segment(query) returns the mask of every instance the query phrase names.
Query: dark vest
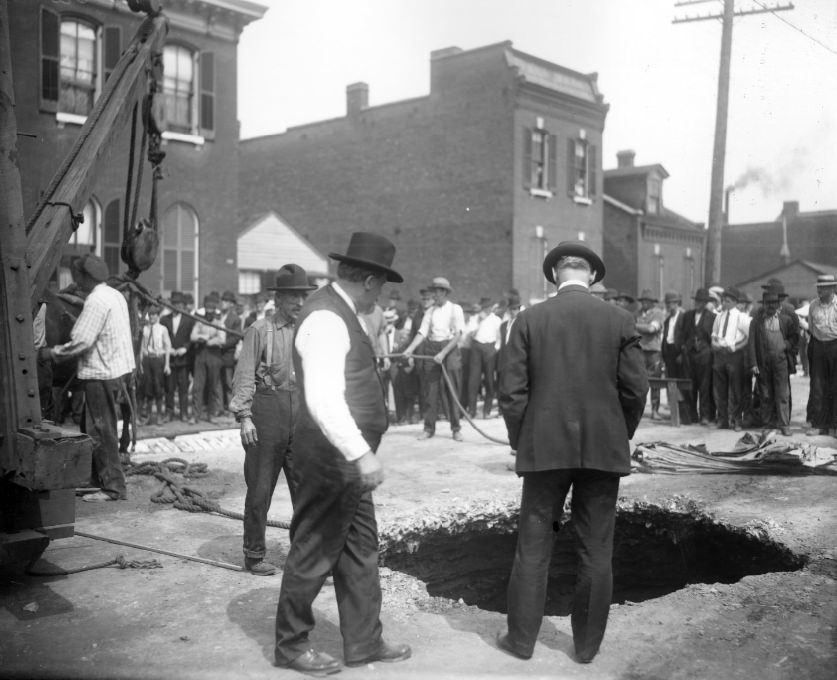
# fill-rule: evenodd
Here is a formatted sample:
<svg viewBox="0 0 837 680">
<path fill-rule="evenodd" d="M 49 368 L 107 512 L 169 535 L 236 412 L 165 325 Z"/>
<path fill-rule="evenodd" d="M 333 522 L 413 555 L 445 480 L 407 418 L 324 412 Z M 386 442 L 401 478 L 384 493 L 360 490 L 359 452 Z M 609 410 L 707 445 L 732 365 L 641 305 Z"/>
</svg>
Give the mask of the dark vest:
<svg viewBox="0 0 837 680">
<path fill-rule="evenodd" d="M 313 311 L 326 310 L 336 313 L 346 325 L 350 339 L 350 349 L 345 360 L 344 376 L 346 387 L 345 395 L 351 415 L 362 433 L 382 434 L 389 427 L 382 385 L 378 371 L 376 358 L 369 338 L 354 312 L 329 284 L 314 293 L 306 301 L 296 323 L 297 330 Z M 319 429 L 308 410 L 304 390 L 304 372 L 300 356 L 294 346 L 293 359 L 300 395 L 300 413 L 296 429 Z"/>
</svg>

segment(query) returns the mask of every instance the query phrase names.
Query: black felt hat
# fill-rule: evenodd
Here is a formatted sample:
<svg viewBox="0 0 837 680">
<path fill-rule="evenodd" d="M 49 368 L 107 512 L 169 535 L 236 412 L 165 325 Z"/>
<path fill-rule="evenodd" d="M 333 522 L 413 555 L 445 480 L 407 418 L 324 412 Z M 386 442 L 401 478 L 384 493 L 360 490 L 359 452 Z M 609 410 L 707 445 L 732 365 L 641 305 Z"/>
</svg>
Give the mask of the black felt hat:
<svg viewBox="0 0 837 680">
<path fill-rule="evenodd" d="M 348 248 L 345 254 L 329 253 L 329 257 L 335 260 L 362 267 L 367 267 L 380 270 L 386 273 L 388 282 L 397 283 L 403 283 L 403 277 L 397 272 L 392 267 L 396 249 L 393 243 L 383 236 L 368 232 L 355 232 L 351 235 Z"/>
<path fill-rule="evenodd" d="M 275 285 L 267 288 L 267 290 L 276 291 L 286 291 L 290 292 L 297 291 L 308 291 L 315 290 L 316 286 L 309 284 L 306 271 L 301 266 L 294 264 L 285 264 L 278 272 L 275 281 Z"/>
<path fill-rule="evenodd" d="M 605 267 L 601 258 L 583 242 L 579 241 L 565 241 L 560 243 L 548 253 L 543 262 L 543 271 L 546 278 L 550 283 L 555 283 L 554 274 L 553 270 L 556 263 L 563 257 L 573 256 L 582 258 L 589 262 L 591 268 L 595 273 L 594 283 L 603 279 L 605 275 Z"/>
</svg>

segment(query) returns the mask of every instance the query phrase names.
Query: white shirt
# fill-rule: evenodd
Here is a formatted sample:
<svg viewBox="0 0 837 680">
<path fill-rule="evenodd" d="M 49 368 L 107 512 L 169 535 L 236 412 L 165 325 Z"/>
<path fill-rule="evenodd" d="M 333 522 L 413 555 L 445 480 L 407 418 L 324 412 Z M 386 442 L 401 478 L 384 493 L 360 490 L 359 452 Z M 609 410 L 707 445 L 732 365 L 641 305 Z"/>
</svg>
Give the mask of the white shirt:
<svg viewBox="0 0 837 680">
<path fill-rule="evenodd" d="M 433 305 L 425 312 L 419 332 L 423 337 L 431 341 L 439 342 L 450 341 L 458 333 L 462 332 L 465 328 L 464 313 L 461 306 L 446 300 L 442 306 Z"/>
<path fill-rule="evenodd" d="M 500 327 L 502 323 L 502 319 L 494 313 L 489 313 L 484 319 L 480 321 L 476 332 L 474 336 L 474 341 L 481 343 L 499 343 L 500 335 Z"/>
<path fill-rule="evenodd" d="M 725 310 L 716 315 L 713 326 L 712 337 L 713 343 L 722 348 L 730 348 L 734 350 L 741 349 L 748 339 L 751 318 L 746 314 L 734 307 L 727 311 Z M 724 332 L 724 326 L 728 316 L 730 321 L 726 325 L 726 332 Z"/>
<path fill-rule="evenodd" d="M 304 387 L 306 404 L 313 419 L 331 444 L 341 452 L 348 461 L 357 460 L 370 450 L 351 414 L 345 396 L 345 361 L 351 347 L 351 343 L 347 327 L 339 315 L 330 310 L 318 310 L 311 313 L 298 327 L 294 345 L 301 358 L 304 375 Z M 357 309 L 355 303 L 336 281 L 331 286 L 357 315 Z"/>
<path fill-rule="evenodd" d="M 669 317 L 669 321 L 668 332 L 666 338 L 666 344 L 673 345 L 675 341 L 675 329 L 677 321 L 679 317 L 683 310 L 678 307 L 674 313 Z"/>
</svg>

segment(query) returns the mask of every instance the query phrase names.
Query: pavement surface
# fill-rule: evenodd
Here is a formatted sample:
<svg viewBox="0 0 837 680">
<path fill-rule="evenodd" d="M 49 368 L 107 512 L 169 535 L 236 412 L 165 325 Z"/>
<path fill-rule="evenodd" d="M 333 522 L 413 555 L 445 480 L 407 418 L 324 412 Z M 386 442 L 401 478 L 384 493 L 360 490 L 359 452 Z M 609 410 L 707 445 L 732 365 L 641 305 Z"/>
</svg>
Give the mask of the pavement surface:
<svg viewBox="0 0 837 680">
<path fill-rule="evenodd" d="M 590 665 L 579 665 L 572 659 L 572 635 L 567 615 L 548 615 L 544 621 L 533 658 L 523 662 L 496 649 L 494 636 L 505 628 L 504 614 L 467 603 L 468 583 L 439 588 L 416 577 L 428 549 L 439 547 L 452 561 L 472 553 L 472 563 L 491 559 L 492 544 L 474 542 L 496 530 L 505 535 L 519 504 L 520 480 L 507 468 L 513 461 L 507 446 L 494 444 L 466 425 L 464 443 L 454 442 L 444 421 L 433 440 L 417 441 L 420 425 L 392 427 L 379 450 L 388 478 L 375 494 L 382 544 L 393 553 L 400 550 L 399 569 L 382 566 L 384 636 L 413 646 L 413 657 L 406 662 L 343 669 L 340 678 L 697 678 L 834 679 L 837 666 L 837 506 L 835 499 L 837 476 L 722 474 L 634 474 L 622 481 L 619 516 L 637 517 L 636 512 L 668 513 L 679 522 L 698 516 L 710 524 L 780 548 L 804 564 L 801 569 L 748 575 L 734 582 L 694 583 L 659 597 L 613 604 L 602 651 Z M 161 483 L 149 476 L 131 476 L 128 501 L 100 504 L 76 502 L 76 531 L 230 564 L 227 569 L 77 536 L 52 542 L 34 569 L 43 572 L 74 569 L 124 556 L 128 560 L 158 559 L 161 569 L 102 568 L 64 576 L 15 576 L 0 583 L 0 677 L 50 678 L 296 678 L 302 675 L 272 666 L 273 624 L 281 577 L 259 577 L 234 569 L 242 565 L 240 522 L 215 514 L 190 514 L 148 501 Z M 134 463 L 176 457 L 207 464 L 211 474 L 187 482 L 232 511 L 243 510 L 242 452 L 233 421 L 216 422 L 214 430 L 175 423 L 141 430 Z M 695 426 L 679 427 L 645 418 L 632 442 L 705 443 L 709 450 L 730 450 L 741 433 Z M 326 585 L 315 604 L 317 623 L 311 641 L 320 649 L 343 658 L 334 589 Z M 835 447 L 833 437 L 805 437 L 803 424 L 808 380 L 793 377 L 794 421 L 790 440 Z M 281 566 L 289 546 L 285 529 L 269 528 L 268 559 Z M 290 519 L 291 507 L 281 478 L 270 513 L 272 519 Z M 710 555 L 718 568 L 746 566 L 739 552 Z M 487 434 L 499 439 L 506 437 L 501 419 L 475 421 Z M 466 537 L 455 530 L 473 520 L 477 529 Z M 496 550 L 501 562 L 509 543 L 499 539 Z M 650 535 L 662 531 L 651 518 L 644 525 Z M 637 552 L 638 570 L 654 555 Z M 453 561 L 440 572 L 458 568 Z"/>
</svg>

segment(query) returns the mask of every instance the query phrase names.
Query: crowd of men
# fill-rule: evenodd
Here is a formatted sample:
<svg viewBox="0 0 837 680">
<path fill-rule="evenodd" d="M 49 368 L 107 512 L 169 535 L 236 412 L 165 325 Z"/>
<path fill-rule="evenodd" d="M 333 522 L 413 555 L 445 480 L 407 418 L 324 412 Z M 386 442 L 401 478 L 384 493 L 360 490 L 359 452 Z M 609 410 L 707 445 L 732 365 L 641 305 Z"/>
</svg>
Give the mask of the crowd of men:
<svg viewBox="0 0 837 680">
<path fill-rule="evenodd" d="M 808 407 L 809 434 L 837 434 L 837 282 L 833 276 L 819 276 L 817 294 L 801 320 L 778 281 L 767 282 L 757 307 L 734 287 L 697 289 L 693 308 L 684 312 L 678 293 L 666 293 L 663 309 L 651 290 L 637 297 L 604 288 L 605 264 L 584 242 L 560 242 L 543 260 L 543 275 L 557 290 L 548 300 L 523 310 L 518 293 L 511 291 L 497 304 L 488 298 L 466 308 L 449 300 L 454 288 L 446 277 L 435 277 L 422 292 L 422 304 L 409 303 L 401 314 L 397 292 L 384 309 L 376 304 L 384 284 L 404 282 L 393 266 L 396 247 L 382 235 L 354 232 L 345 253 L 329 253 L 338 263 L 336 280 L 316 291 L 299 265 L 283 265 L 276 277 L 271 315 L 262 309 L 244 323 L 233 294 L 207 295 L 203 308 L 188 316 L 184 296 L 173 292 L 171 314 L 149 307 L 139 352 L 145 404 L 163 419 L 174 412 L 174 392 L 178 394 L 179 418 L 210 418 L 227 408 L 240 424 L 246 486 L 243 545 L 245 569 L 258 576 L 271 576 L 279 569 L 265 560 L 265 521 L 279 475 L 284 472 L 294 510 L 275 623 L 275 665 L 323 677 L 341 670 L 341 662 L 314 647 L 308 637 L 315 625 L 313 603 L 329 577 L 336 591 L 345 666 L 404 661 L 412 655 L 410 647 L 383 639 L 377 527 L 372 491 L 384 481 L 384 467 L 375 454 L 392 420 L 409 421 L 418 407 L 423 421 L 422 440 L 434 437 L 440 415 L 448 419 L 453 439 L 461 442 L 460 410 L 474 418 L 482 395 L 482 418 L 491 416 L 495 394 L 523 484 L 517 545 L 509 576 L 507 630 L 497 635 L 496 646 L 519 659 L 531 658 L 543 617 L 555 527 L 569 493 L 577 543 L 578 571 L 571 616 L 576 661 L 589 664 L 597 655 L 604 636 L 612 594 L 612 557 L 616 504 L 621 478 L 630 472 L 630 442 L 651 396 L 651 419 L 661 419 L 658 376 L 678 377 L 684 386 L 670 402 L 689 421 L 738 430 L 753 423 L 790 433 L 790 374 L 795 372 L 800 338 L 808 331 L 807 355 L 811 385 Z M 78 374 L 86 400 L 82 428 L 95 441 L 91 482 L 100 490 L 85 500 L 108 501 L 126 498 L 125 478 L 116 451 L 116 403 L 120 379 L 134 369 L 129 312 L 123 295 L 107 286 L 107 266 L 92 254 L 73 265 L 86 301 L 68 342 L 46 349 L 50 360 L 79 359 Z"/>
<path fill-rule="evenodd" d="M 791 404 L 790 377 L 801 363 L 810 380 L 806 422 L 806 435 L 835 435 L 835 374 L 833 357 L 837 347 L 837 283 L 832 275 L 820 275 L 816 285 L 817 299 L 797 309 L 790 302 L 781 281 L 772 279 L 763 284 L 761 301 L 754 301 L 734 287 L 699 288 L 694 294 L 692 309 L 683 310 L 681 297 L 675 290 L 665 294 L 662 309 L 656 296 L 647 289 L 635 299 L 628 294 L 605 288 L 594 292 L 608 301 L 631 310 L 639 303 L 636 320 L 647 372 L 651 380 L 651 419 L 660 419 L 659 377 L 681 378 L 677 392 L 669 397 L 669 409 L 677 409 L 682 422 L 740 430 L 753 427 L 775 429 L 789 436 Z"/>
</svg>

